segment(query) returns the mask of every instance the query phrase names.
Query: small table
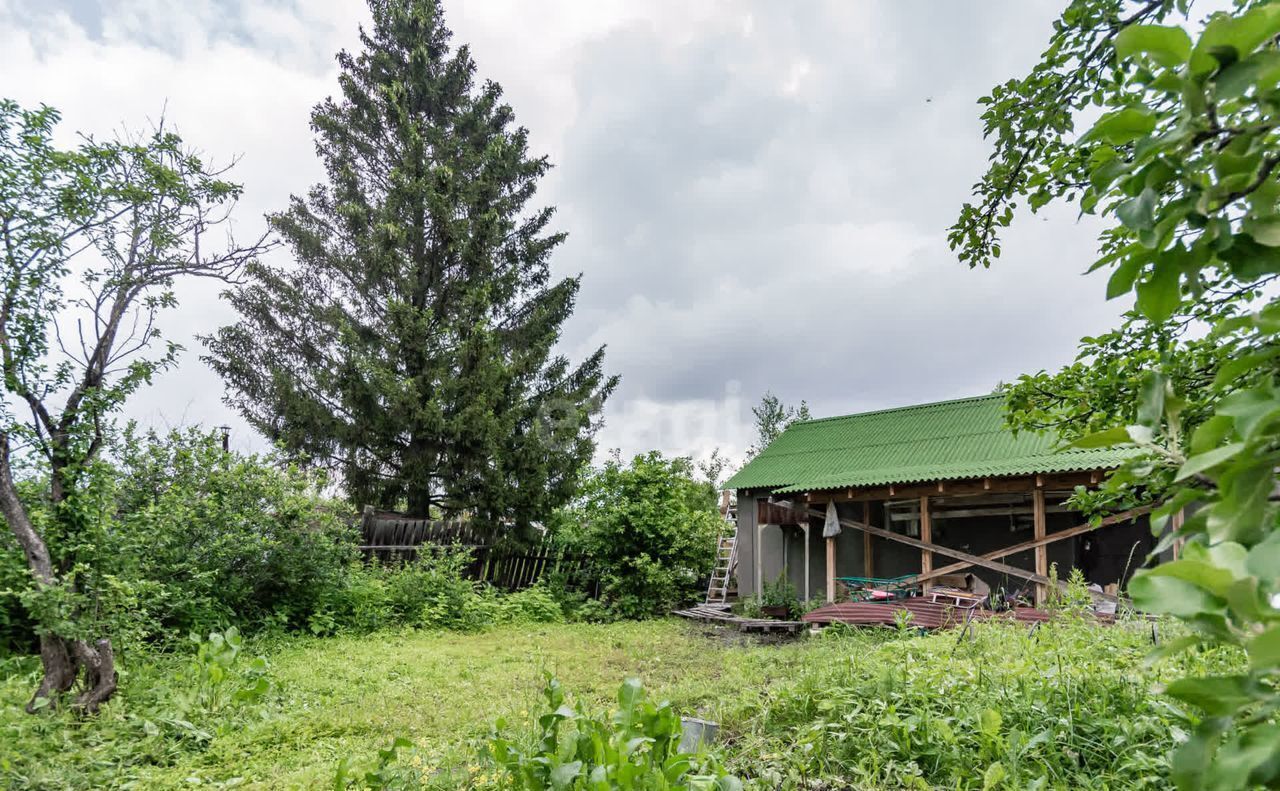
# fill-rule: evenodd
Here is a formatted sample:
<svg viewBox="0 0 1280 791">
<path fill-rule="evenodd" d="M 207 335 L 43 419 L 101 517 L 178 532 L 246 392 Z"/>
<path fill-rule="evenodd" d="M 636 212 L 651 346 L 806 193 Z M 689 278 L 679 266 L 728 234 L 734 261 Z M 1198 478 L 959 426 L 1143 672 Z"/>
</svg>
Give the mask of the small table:
<svg viewBox="0 0 1280 791">
<path fill-rule="evenodd" d="M 949 603 L 960 609 L 970 610 L 978 608 L 987 599 L 986 595 L 948 588 L 932 588 L 927 595 L 930 601 L 935 602 Z"/>
</svg>

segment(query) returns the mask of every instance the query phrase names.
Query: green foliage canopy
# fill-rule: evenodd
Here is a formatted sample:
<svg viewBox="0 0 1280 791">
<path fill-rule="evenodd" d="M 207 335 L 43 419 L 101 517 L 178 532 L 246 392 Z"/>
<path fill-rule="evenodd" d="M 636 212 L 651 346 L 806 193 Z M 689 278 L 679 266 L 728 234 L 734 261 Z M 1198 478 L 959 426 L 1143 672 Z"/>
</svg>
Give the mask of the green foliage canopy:
<svg viewBox="0 0 1280 791">
<path fill-rule="evenodd" d="M 627 466 L 615 457 L 585 479 L 580 499 L 560 517 L 559 534 L 570 547 L 590 557 L 601 574 L 601 595 L 617 616 L 632 618 L 659 615 L 703 593 L 697 584 L 711 569 L 716 538 L 722 524 L 716 509 L 716 494 L 710 483 L 700 478 L 688 457 L 666 458 L 656 451 L 638 455 Z"/>
<path fill-rule="evenodd" d="M 1165 502 L 1151 520 L 1159 535 L 1176 511 L 1192 508 L 1180 531 L 1166 533 L 1160 549 L 1185 540 L 1180 558 L 1136 575 L 1129 591 L 1142 609 L 1181 617 L 1196 632 L 1166 648 L 1175 651 L 1202 644 L 1237 646 L 1250 657 L 1249 671 L 1177 680 L 1166 692 L 1196 709 L 1190 738 L 1174 752 L 1172 776 L 1180 788 L 1231 788 L 1280 785 L 1280 689 L 1280 533 L 1274 496 L 1280 459 L 1280 301 L 1269 287 L 1280 275 L 1280 130 L 1280 4 L 1242 0 L 1200 24 L 1186 17 L 1188 2 L 1077 0 L 1067 7 L 1042 60 L 1029 77 L 999 86 L 987 100 L 986 128 L 998 141 L 992 167 L 976 188 L 979 204 L 965 206 L 951 237 L 963 261 L 985 265 L 1000 252 L 994 229 L 1011 221 L 1013 199 L 1024 195 L 1033 209 L 1055 199 L 1078 200 L 1082 211 L 1112 218 L 1093 269 L 1110 270 L 1107 297 L 1134 295 L 1137 317 L 1104 344 L 1102 359 L 1131 358 L 1106 373 L 1109 391 L 1093 385 L 1083 391 L 1114 426 L 1078 438 L 1077 444 L 1129 443 L 1148 453 L 1111 477 L 1107 487 L 1124 496 L 1139 495 L 1151 483 Z M 1164 337 L 1196 320 L 1208 325 L 1208 341 L 1160 345 L 1136 353 L 1135 339 Z M 1073 135 L 1079 109 L 1093 105 L 1102 113 L 1083 135 Z M 1071 398 L 1072 375 L 1044 382 L 1056 397 Z"/>
<path fill-rule="evenodd" d="M 208 338 L 209 360 L 231 388 L 230 402 L 262 433 L 314 461 L 338 470 L 352 500 L 426 515 L 434 510 L 463 511 L 490 523 L 511 520 L 522 526 L 544 518 L 570 497 L 580 469 L 592 456 L 601 407 L 617 381 L 603 372 L 603 347 L 576 366 L 552 352 L 578 293 L 579 278 L 553 279 L 549 259 L 566 235 L 548 230 L 554 209 L 533 207 L 538 182 L 551 166 L 546 158 L 529 155 L 527 135 L 494 81 L 479 83 L 468 46 L 453 47 L 437 0 L 370 1 L 373 28 L 361 31 L 362 52 L 339 54 L 341 96 L 317 105 L 311 119 L 327 178 L 269 220 L 294 253 L 295 267 L 254 266 L 247 284 L 229 295 L 241 318 Z"/>
</svg>

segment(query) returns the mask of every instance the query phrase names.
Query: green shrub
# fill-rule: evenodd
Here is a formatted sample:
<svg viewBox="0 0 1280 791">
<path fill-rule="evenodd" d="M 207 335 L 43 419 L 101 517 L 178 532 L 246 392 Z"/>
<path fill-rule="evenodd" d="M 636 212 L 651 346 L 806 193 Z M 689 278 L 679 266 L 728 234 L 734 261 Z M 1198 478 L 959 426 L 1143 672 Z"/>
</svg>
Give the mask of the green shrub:
<svg viewBox="0 0 1280 791">
<path fill-rule="evenodd" d="M 545 587 L 541 585 L 534 586 L 508 595 L 501 599 L 500 604 L 498 622 L 507 623 L 559 623 L 565 621 L 565 613 L 558 599 Z"/>
<path fill-rule="evenodd" d="M 0 644 L 28 650 L 33 640 L 32 612 L 56 621 L 60 611 L 76 610 L 81 627 L 112 635 L 118 650 L 192 631 L 207 632 L 236 622 L 246 627 L 306 627 L 328 593 L 342 586 L 346 567 L 356 555 L 355 532 L 344 512 L 320 495 L 325 479 L 290 466 L 275 456 L 245 456 L 223 452 L 216 437 L 193 429 L 164 435 L 136 433 L 130 426 L 115 442 L 107 459 L 90 465 L 71 505 L 77 512 L 78 532 L 74 536 L 58 533 L 42 500 L 39 470 L 30 471 L 22 489 L 32 517 L 45 532 L 56 560 L 72 546 L 79 564 L 67 573 L 76 588 L 36 592 L 6 529 L 0 543 Z"/>
<path fill-rule="evenodd" d="M 169 628 L 200 631 L 235 620 L 245 624 L 284 623 L 291 627 L 303 627 L 328 590 L 338 584 L 348 563 L 355 557 L 355 534 L 345 515 L 318 496 L 324 480 L 302 472 L 274 457 L 242 456 L 223 452 L 214 436 L 193 430 L 141 437 L 127 430 L 118 452 L 116 510 L 120 548 L 133 560 L 125 572 L 130 578 L 165 580 L 171 606 L 163 621 Z"/>
<path fill-rule="evenodd" d="M 711 757 L 680 752 L 682 720 L 668 703 L 648 703 L 639 679 L 627 679 L 618 690 L 618 710 L 609 717 L 566 705 L 564 693 L 558 681 L 549 675 L 543 691 L 546 711 L 537 718 L 538 730 L 535 739 L 511 739 L 504 735 L 505 722 L 499 721 L 489 742 L 489 753 L 506 773 L 510 788 L 532 791 L 604 789 L 667 789 L 671 791 L 735 791 L 743 786 L 737 779 L 725 773 Z"/>
<path fill-rule="evenodd" d="M 656 451 L 636 456 L 627 467 L 615 458 L 586 478 L 579 501 L 556 517 L 556 533 L 569 548 L 591 558 L 600 577 L 601 597 L 617 617 L 638 618 L 663 614 L 703 593 L 699 583 L 711 570 L 720 523 L 712 486 L 699 478 L 689 458 L 665 458 Z"/>
<path fill-rule="evenodd" d="M 331 589 L 325 591 L 315 613 L 309 617 L 308 629 L 319 636 L 340 631 L 363 633 L 394 626 L 437 628 L 477 628 L 495 622 L 494 618 L 482 617 L 476 583 L 464 578 L 465 567 L 470 563 L 470 551 L 464 548 L 423 547 L 413 561 L 391 564 L 351 562 Z"/>
<path fill-rule="evenodd" d="M 799 616 L 801 610 L 801 603 L 795 587 L 788 577 L 788 570 L 784 567 L 775 580 L 764 583 L 760 598 L 760 605 L 770 607 L 786 607 L 789 615 Z"/>
</svg>

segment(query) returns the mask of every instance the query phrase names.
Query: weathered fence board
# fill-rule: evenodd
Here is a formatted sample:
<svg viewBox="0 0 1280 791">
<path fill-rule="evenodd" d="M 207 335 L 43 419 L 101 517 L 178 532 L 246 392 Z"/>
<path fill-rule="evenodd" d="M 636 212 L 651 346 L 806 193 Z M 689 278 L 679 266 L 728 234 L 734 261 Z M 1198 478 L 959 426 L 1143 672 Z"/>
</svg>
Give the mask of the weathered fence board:
<svg viewBox="0 0 1280 791">
<path fill-rule="evenodd" d="M 520 590 L 534 585 L 547 574 L 562 573 L 579 587 L 590 588 L 595 576 L 586 558 L 568 553 L 546 537 L 529 548 L 498 545 L 492 536 L 463 520 L 434 520 L 413 518 L 391 512 L 380 512 L 367 506 L 362 513 L 360 549 L 367 559 L 375 559 L 382 563 L 412 562 L 423 549 L 457 547 L 469 550 L 473 559 L 464 572 L 467 577 L 511 591 Z"/>
</svg>

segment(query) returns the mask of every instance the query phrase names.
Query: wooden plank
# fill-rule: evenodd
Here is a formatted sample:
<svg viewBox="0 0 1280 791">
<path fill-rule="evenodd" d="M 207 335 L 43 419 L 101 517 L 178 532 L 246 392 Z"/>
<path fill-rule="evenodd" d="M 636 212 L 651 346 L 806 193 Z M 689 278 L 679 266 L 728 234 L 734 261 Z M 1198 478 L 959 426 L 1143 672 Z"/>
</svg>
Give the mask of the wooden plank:
<svg viewBox="0 0 1280 791">
<path fill-rule="evenodd" d="M 997 559 L 1090 532 L 1122 522 L 1131 521 L 1153 510 L 1154 506 L 1140 506 L 1102 519 L 1097 525 L 1086 523 L 1050 534 L 1042 538 L 1023 542 L 985 553 L 981 556 L 985 559 Z M 968 568 L 973 564 L 958 562 L 934 569 L 926 578 L 933 579 Z M 905 584 L 917 584 L 925 580 L 925 574 L 905 580 Z"/>
<path fill-rule="evenodd" d="M 932 544 L 932 534 L 929 507 L 929 495 L 921 495 L 919 502 L 919 510 L 920 534 L 921 540 L 927 544 Z M 921 550 L 921 574 L 927 574 L 933 569 L 933 553 L 927 550 Z M 930 586 L 927 582 L 922 585 L 923 592 L 927 593 Z"/>
<path fill-rule="evenodd" d="M 845 487 L 810 492 L 809 502 L 821 506 L 831 499 L 840 502 L 914 499 L 926 494 L 937 494 L 938 480 L 919 483 L 849 489 Z M 963 479 L 944 481 L 947 496 L 955 496 L 988 493 L 1025 493 L 1036 485 L 1037 475 Z M 1039 476 L 1043 489 L 1070 491 L 1077 485 L 1096 485 L 1100 471 L 1050 474 Z"/>
<path fill-rule="evenodd" d="M 1037 583 L 1046 584 L 1050 582 L 1047 577 L 1016 567 L 983 558 L 966 552 L 935 544 L 931 544 L 886 530 L 859 523 L 852 520 L 840 519 L 842 525 L 854 529 L 868 532 L 873 535 L 921 549 L 929 549 L 935 553 L 965 561 L 970 565 L 978 566 Z M 823 514 L 815 509 L 808 509 L 811 516 L 821 517 Z M 1065 582 L 1059 581 L 1060 587 L 1065 587 Z"/>
<path fill-rule="evenodd" d="M 834 602 L 835 588 L 835 577 L 836 553 L 835 544 L 836 538 L 833 536 L 826 538 L 826 600 L 829 604 Z"/>
<path fill-rule="evenodd" d="M 1032 492 L 1033 506 L 1033 539 L 1038 540 L 1045 538 L 1047 527 L 1044 490 L 1039 487 L 1039 478 L 1036 487 Z M 1048 571 L 1047 548 L 1044 544 L 1039 544 L 1034 551 L 1035 571 L 1037 575 L 1047 577 Z M 1037 583 L 1035 590 L 1035 602 L 1037 607 L 1042 606 L 1046 599 L 1047 589 L 1043 584 Z"/>
<path fill-rule="evenodd" d="M 874 577 L 874 567 L 873 544 L 871 533 L 863 532 L 864 576 L 870 578 Z M 871 521 L 870 516 L 871 505 L 870 501 L 864 501 L 863 506 L 863 519 L 864 523 L 870 525 Z"/>
</svg>

